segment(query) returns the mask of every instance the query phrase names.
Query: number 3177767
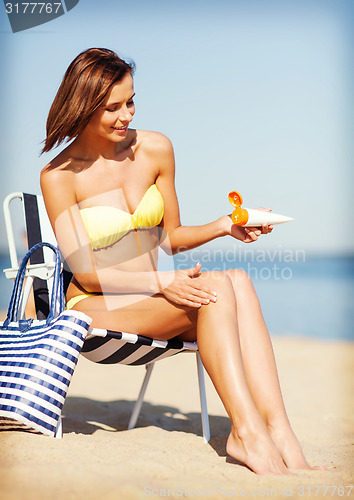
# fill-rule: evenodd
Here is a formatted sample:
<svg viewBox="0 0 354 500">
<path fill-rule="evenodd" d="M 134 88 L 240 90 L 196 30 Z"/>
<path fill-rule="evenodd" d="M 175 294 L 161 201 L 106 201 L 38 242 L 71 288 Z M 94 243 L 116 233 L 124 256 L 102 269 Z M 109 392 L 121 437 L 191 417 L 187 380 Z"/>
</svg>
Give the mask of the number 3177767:
<svg viewBox="0 0 354 500">
<path fill-rule="evenodd" d="M 40 2 L 34 2 L 28 3 L 26 2 L 16 3 L 9 2 L 5 4 L 7 14 L 57 14 L 59 10 L 62 6 L 61 2 L 50 3 Z"/>
</svg>

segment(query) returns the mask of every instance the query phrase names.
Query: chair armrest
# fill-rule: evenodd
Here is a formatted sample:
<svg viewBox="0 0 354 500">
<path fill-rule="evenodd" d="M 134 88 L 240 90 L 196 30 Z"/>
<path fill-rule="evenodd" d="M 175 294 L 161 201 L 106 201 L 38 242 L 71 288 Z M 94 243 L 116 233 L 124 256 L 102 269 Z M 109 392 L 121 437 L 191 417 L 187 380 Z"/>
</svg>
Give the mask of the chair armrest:
<svg viewBox="0 0 354 500">
<path fill-rule="evenodd" d="M 55 268 L 55 263 L 54 262 L 50 263 L 31 264 L 26 267 L 25 277 L 36 277 L 41 279 L 46 280 L 50 279 L 54 274 Z M 15 279 L 19 268 L 8 268 L 3 270 L 7 279 Z M 64 266 L 61 264 L 61 268 Z"/>
</svg>

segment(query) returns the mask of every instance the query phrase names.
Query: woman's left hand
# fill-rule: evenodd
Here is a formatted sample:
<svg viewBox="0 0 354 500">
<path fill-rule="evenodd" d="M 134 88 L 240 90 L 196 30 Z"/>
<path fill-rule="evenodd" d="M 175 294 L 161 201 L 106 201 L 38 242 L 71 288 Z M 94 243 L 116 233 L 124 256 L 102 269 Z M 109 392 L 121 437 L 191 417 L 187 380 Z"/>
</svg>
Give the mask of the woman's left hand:
<svg viewBox="0 0 354 500">
<path fill-rule="evenodd" d="M 250 243 L 256 241 L 261 234 L 266 234 L 270 233 L 273 229 L 273 225 L 264 224 L 260 227 L 245 227 L 236 225 L 232 223 L 231 215 L 225 215 L 220 218 L 224 230 L 226 235 L 230 235 L 235 238 L 245 243 Z M 261 207 L 257 210 L 262 210 L 270 212 L 272 210 Z"/>
</svg>

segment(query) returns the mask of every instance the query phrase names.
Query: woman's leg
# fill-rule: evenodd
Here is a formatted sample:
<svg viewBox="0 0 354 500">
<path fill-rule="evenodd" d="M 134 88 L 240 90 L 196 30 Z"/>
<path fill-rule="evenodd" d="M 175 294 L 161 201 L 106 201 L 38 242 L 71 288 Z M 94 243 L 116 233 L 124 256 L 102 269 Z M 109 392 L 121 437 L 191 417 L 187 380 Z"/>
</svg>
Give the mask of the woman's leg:
<svg viewBox="0 0 354 500">
<path fill-rule="evenodd" d="M 231 279 L 236 299 L 237 319 L 242 355 L 248 386 L 253 399 L 268 428 L 273 439 L 281 452 L 285 464 L 290 468 L 310 468 L 304 456 L 300 445 L 290 425 L 286 412 L 281 392 L 274 355 L 269 333 L 265 324 L 258 299 L 252 283 L 248 275 L 240 270 L 224 271 Z"/>
<path fill-rule="evenodd" d="M 235 296 L 231 280 L 226 276 L 219 276 L 211 280 L 207 277 L 209 285 L 217 292 L 218 301 L 202 307 L 198 313 L 196 329 L 199 352 L 204 365 L 219 395 L 230 418 L 232 426 L 227 445 L 227 452 L 233 457 L 247 464 L 251 469 L 260 474 L 284 474 L 288 473 L 280 454 L 271 438 L 264 422 L 255 404 L 247 384 L 238 334 L 237 318 Z"/>
<path fill-rule="evenodd" d="M 227 449 L 230 455 L 243 462 L 257 474 L 286 474 L 288 471 L 277 448 L 271 438 L 264 422 L 254 403 L 248 387 L 245 375 L 237 330 L 237 322 L 235 296 L 232 284 L 228 276 L 213 277 L 207 273 L 202 273 L 199 279 L 205 280 L 211 288 L 217 291 L 218 299 L 216 303 L 211 303 L 198 309 L 185 308 L 171 303 L 161 296 L 148 297 L 129 305 L 124 305 L 124 297 L 116 296 L 109 297 L 109 311 L 104 297 L 90 297 L 78 303 L 75 307 L 93 317 L 93 326 L 132 332 L 156 338 L 170 338 L 187 331 L 191 332 L 196 331 L 200 355 L 204 365 L 211 378 L 231 420 L 232 430 L 228 440 Z M 190 333 L 185 336 L 191 341 Z"/>
</svg>

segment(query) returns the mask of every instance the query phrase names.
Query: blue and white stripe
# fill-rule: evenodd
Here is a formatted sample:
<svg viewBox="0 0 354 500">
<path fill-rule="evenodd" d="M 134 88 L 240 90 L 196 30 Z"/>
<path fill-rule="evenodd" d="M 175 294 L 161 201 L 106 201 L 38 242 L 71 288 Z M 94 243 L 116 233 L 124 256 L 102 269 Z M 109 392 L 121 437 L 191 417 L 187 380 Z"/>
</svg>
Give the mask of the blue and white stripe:
<svg viewBox="0 0 354 500">
<path fill-rule="evenodd" d="M 93 329 L 88 332 L 94 334 L 98 332 L 100 336 L 89 336 L 86 340 L 82 350 L 82 355 L 88 359 L 97 363 L 106 364 L 114 364 L 118 363 L 135 366 L 140 365 L 146 365 L 170 356 L 183 352 L 191 352 L 196 353 L 198 350 L 197 343 L 191 342 L 185 342 L 174 339 L 168 340 L 158 340 L 135 334 L 105 330 L 99 330 Z"/>
<path fill-rule="evenodd" d="M 0 430 L 11 429 L 24 429 L 42 433 L 54 437 L 70 381 L 73 373 L 91 321 L 89 317 L 78 311 L 64 311 L 48 326 L 45 321 L 34 320 L 31 325 L 31 329 L 23 333 L 19 332 L 19 322 L 11 322 L 4 330 L 3 323 L 0 323 Z"/>
</svg>

